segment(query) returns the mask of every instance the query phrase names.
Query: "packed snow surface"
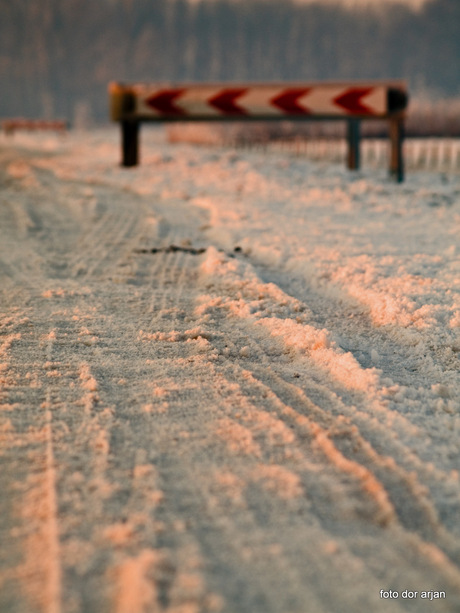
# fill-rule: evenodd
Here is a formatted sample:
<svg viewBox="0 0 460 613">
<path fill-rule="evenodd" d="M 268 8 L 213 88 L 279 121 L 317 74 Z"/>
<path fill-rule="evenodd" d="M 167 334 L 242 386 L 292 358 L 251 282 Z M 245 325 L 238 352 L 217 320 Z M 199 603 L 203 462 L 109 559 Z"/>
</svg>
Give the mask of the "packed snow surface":
<svg viewBox="0 0 460 613">
<path fill-rule="evenodd" d="M 58 137 L 35 134 L 0 139 L 0 445 L 0 611 L 7 613 L 158 613 L 263 613 L 458 612 L 460 608 L 460 299 L 460 177 L 417 173 L 398 186 L 375 170 L 350 174 L 337 165 L 321 165 L 285 155 L 167 144 L 161 130 L 143 130 L 142 165 L 129 170 L 119 167 L 119 132 L 115 129 Z"/>
</svg>

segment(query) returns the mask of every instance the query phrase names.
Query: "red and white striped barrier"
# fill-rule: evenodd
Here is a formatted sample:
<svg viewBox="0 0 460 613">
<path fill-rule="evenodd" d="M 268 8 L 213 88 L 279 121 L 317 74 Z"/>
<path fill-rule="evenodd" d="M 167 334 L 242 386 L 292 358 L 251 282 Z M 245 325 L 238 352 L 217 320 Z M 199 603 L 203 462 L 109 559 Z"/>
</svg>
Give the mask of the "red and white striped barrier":
<svg viewBox="0 0 460 613">
<path fill-rule="evenodd" d="M 171 118 L 192 118 L 196 117 L 217 118 L 228 118 L 263 117 L 278 118 L 321 115 L 342 116 L 384 116 L 387 112 L 387 88 L 382 86 L 364 87 L 318 86 L 309 87 L 272 87 L 268 86 L 236 87 L 193 86 L 183 87 L 158 87 L 152 88 L 140 86 L 134 88 L 135 98 L 135 113 L 142 117 L 151 117 L 160 119 Z"/>
<path fill-rule="evenodd" d="M 363 118 L 386 117 L 389 113 L 405 109 L 406 104 L 405 89 L 401 84 L 391 85 L 378 83 L 357 85 L 328 83 L 312 84 L 255 84 L 251 85 L 203 84 L 172 85 L 166 84 L 145 84 L 123 85 L 114 83 L 109 86 L 112 120 L 122 120 L 131 117 L 146 120 L 241 119 L 313 118 L 317 116 L 334 118 L 345 117 L 359 117 Z"/>
<path fill-rule="evenodd" d="M 1 125 L 2 129 L 5 134 L 14 134 L 15 131 L 21 130 L 32 131 L 51 130 L 63 133 L 67 131 L 67 124 L 65 121 L 55 120 L 35 120 L 20 118 L 2 120 Z"/>
<path fill-rule="evenodd" d="M 123 165 L 132 166 L 138 164 L 138 132 L 139 122 L 144 121 L 281 120 L 345 119 L 349 120 L 349 168 L 357 168 L 359 163 L 357 120 L 366 119 L 389 119 L 398 122 L 398 128 L 393 128 L 395 144 L 392 156 L 391 168 L 401 181 L 402 171 L 401 123 L 407 103 L 405 84 L 374 82 L 370 83 L 342 83 L 220 84 L 170 84 L 166 83 L 125 85 L 112 82 L 109 87 L 111 118 L 122 123 L 123 143 Z"/>
</svg>

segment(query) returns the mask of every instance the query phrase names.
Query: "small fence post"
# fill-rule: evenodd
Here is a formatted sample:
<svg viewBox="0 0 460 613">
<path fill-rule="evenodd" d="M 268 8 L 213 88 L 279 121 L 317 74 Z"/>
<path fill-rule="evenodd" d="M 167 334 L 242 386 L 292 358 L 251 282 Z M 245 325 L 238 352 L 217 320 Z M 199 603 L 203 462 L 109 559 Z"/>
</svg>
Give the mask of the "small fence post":
<svg viewBox="0 0 460 613">
<path fill-rule="evenodd" d="M 139 162 L 139 121 L 121 121 L 122 137 L 122 166 L 127 167 L 137 166 Z"/>
<path fill-rule="evenodd" d="M 398 182 L 402 182 L 404 179 L 403 146 L 404 134 L 404 119 L 401 117 L 395 117 L 390 119 L 390 141 L 391 145 L 390 160 L 390 175 Z"/>
<path fill-rule="evenodd" d="M 347 121 L 347 136 L 348 148 L 347 165 L 349 170 L 357 170 L 360 166 L 360 120 L 356 119 L 351 119 Z"/>
</svg>

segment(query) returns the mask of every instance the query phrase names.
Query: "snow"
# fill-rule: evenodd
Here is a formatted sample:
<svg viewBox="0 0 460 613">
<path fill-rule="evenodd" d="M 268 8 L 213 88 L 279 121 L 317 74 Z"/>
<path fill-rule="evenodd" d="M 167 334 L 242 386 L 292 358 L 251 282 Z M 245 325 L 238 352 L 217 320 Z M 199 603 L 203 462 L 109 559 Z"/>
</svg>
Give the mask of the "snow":
<svg viewBox="0 0 460 613">
<path fill-rule="evenodd" d="M 0 380 L 1 502 L 0 609 L 7 611 L 233 612 L 454 611 L 460 607 L 460 444 L 460 298 L 460 177 L 453 173 L 412 173 L 403 184 L 392 183 L 382 171 L 368 170 L 352 173 L 334 164 L 312 162 L 285 154 L 166 143 L 162 129 L 142 129 L 142 165 L 132 169 L 121 169 L 118 129 L 68 135 L 24 134 L 0 138 L 0 288 L 1 295 Z M 446 591 L 446 600 L 402 599 L 404 589 Z M 380 590 L 398 590 L 399 599 L 381 599 Z"/>
</svg>

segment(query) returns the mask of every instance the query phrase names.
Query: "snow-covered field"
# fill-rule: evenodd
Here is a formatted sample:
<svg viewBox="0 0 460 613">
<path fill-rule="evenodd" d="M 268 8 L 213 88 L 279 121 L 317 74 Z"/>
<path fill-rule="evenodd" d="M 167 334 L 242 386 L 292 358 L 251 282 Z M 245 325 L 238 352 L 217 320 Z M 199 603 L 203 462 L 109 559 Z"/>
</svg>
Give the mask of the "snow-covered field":
<svg viewBox="0 0 460 613">
<path fill-rule="evenodd" d="M 59 137 L 35 134 L 0 138 L 0 503 L 0 612 L 5 613 L 215 613 L 263 613 L 458 612 L 460 608 L 460 299 L 460 177 L 425 173 L 411 174 L 398 186 L 377 170 L 351 174 L 340 166 L 314 163 L 281 153 L 248 152 L 165 143 L 163 131 L 142 129 L 142 166 L 130 170 L 119 168 L 119 133 L 114 129 Z"/>
</svg>

